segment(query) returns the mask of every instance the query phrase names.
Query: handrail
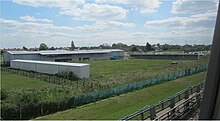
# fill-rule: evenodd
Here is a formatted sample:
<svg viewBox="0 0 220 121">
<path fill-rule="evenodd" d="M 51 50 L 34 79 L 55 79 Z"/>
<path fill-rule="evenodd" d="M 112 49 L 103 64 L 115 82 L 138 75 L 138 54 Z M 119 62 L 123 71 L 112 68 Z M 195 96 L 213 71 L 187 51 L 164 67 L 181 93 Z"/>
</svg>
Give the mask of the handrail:
<svg viewBox="0 0 220 121">
<path fill-rule="evenodd" d="M 176 117 L 180 116 L 180 113 L 187 112 L 185 111 L 193 107 L 189 107 L 192 106 L 194 107 L 195 106 L 195 102 L 198 101 L 197 99 L 199 95 L 199 98 L 202 96 L 203 90 L 201 92 L 197 93 L 191 97 L 187 99 L 181 103 L 177 105 L 173 108 L 172 109 L 167 111 L 163 114 L 155 118 L 154 120 L 164 120 L 168 118 L 176 119 Z M 172 113 L 176 111 L 177 108 L 178 110 L 179 115 L 176 113 Z M 186 103 L 190 103 L 188 105 L 190 106 L 184 107 L 188 104 Z M 170 115 L 171 113 L 173 116 L 173 117 Z M 180 111 L 182 112 L 179 112 Z"/>
<path fill-rule="evenodd" d="M 168 108 L 174 109 L 172 108 L 174 108 L 176 104 L 185 99 L 185 101 L 184 102 L 191 99 L 190 95 L 191 97 L 194 94 L 201 94 L 203 92 L 205 80 L 204 79 L 201 83 L 191 86 L 171 96 L 151 106 L 147 106 L 131 114 L 120 119 L 121 120 L 130 120 L 134 119 L 139 116 L 140 116 L 142 121 L 143 120 L 150 118 L 152 120 L 156 118 L 156 114 Z M 148 112 L 149 110 L 149 116 L 144 116 L 144 113 Z M 178 98 L 177 99 L 177 100 L 174 99 Z"/>
</svg>

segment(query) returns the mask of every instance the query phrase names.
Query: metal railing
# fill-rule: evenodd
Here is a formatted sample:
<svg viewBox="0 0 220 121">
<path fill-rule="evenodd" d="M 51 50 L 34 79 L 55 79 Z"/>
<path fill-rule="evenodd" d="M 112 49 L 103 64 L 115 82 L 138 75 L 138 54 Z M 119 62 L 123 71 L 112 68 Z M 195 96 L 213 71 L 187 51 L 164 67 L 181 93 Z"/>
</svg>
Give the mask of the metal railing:
<svg viewBox="0 0 220 121">
<path fill-rule="evenodd" d="M 184 115 L 191 111 L 190 109 L 198 107 L 202 98 L 202 93 L 204 88 L 205 82 L 206 81 L 202 81 L 202 82 L 196 85 L 191 86 L 179 92 L 174 95 L 167 98 L 161 101 L 160 101 L 154 105 L 150 106 L 147 106 L 127 116 L 120 119 L 121 120 L 144 120 L 149 119 L 153 120 L 170 119 L 175 119 L 179 118 Z M 185 112 L 188 111 L 187 113 Z"/>
<path fill-rule="evenodd" d="M 173 108 L 165 112 L 161 115 L 156 117 L 154 120 L 160 120 L 177 119 L 187 119 L 188 115 L 191 113 L 196 111 L 196 109 L 200 106 L 201 98 L 202 100 L 202 95 L 203 91 L 202 91 L 198 93 L 197 93 L 189 98 L 185 100 L 179 104 L 177 105 Z"/>
</svg>

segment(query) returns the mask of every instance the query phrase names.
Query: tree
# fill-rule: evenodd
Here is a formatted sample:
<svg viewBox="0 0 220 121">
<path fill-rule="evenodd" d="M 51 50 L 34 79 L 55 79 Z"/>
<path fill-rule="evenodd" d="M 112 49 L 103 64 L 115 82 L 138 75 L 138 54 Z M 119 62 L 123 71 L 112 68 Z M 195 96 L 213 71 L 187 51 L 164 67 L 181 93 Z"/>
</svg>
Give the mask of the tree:
<svg viewBox="0 0 220 121">
<path fill-rule="evenodd" d="M 22 49 L 27 51 L 29 49 L 24 46 L 23 47 L 24 48 Z"/>
<path fill-rule="evenodd" d="M 169 44 L 165 44 L 163 45 L 162 46 L 162 50 L 167 50 L 171 49 L 171 46 Z"/>
<path fill-rule="evenodd" d="M 75 50 L 75 45 L 73 41 L 71 41 L 71 46 L 70 50 Z"/>
<path fill-rule="evenodd" d="M 49 50 L 56 50 L 54 49 L 56 48 L 53 47 L 49 48 Z"/>
<path fill-rule="evenodd" d="M 41 43 L 39 49 L 40 50 L 48 50 L 48 46 L 44 43 Z"/>
<path fill-rule="evenodd" d="M 131 47 L 131 51 L 138 51 L 138 49 L 137 45 L 132 44 Z"/>
<path fill-rule="evenodd" d="M 111 49 L 111 46 L 106 43 L 105 43 L 101 45 L 100 44 L 99 48 L 104 49 Z"/>
<path fill-rule="evenodd" d="M 147 42 L 146 47 L 146 51 L 148 51 L 153 50 L 151 45 Z"/>
<path fill-rule="evenodd" d="M 112 46 L 113 49 L 116 49 L 117 48 L 117 44 L 113 43 Z"/>
</svg>

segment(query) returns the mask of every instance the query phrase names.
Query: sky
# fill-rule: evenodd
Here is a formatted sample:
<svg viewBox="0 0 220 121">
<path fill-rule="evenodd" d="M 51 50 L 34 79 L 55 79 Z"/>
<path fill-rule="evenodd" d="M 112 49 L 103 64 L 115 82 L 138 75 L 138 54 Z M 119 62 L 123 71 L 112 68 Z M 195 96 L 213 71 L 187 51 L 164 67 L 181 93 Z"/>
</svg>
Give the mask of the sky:
<svg viewBox="0 0 220 121">
<path fill-rule="evenodd" d="M 71 45 L 71 41 L 74 41 L 76 47 L 89 46 L 97 46 L 106 43 L 110 45 L 114 43 L 124 43 L 129 45 L 133 44 L 138 45 L 144 45 L 148 42 L 152 44 L 178 44 L 182 45 L 187 44 L 211 44 L 214 30 L 218 5 L 218 0 L 10 0 L 0 0 L 0 11 L 1 48 L 22 48 L 23 46 L 28 47 L 39 47 L 40 43 L 45 43 L 50 47 L 67 47 Z"/>
</svg>

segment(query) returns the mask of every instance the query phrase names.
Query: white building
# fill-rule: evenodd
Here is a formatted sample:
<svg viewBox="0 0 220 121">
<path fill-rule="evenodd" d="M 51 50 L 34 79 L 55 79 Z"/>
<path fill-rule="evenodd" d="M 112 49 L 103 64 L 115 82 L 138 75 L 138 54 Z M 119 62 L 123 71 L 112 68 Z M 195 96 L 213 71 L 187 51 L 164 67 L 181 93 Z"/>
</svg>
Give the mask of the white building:
<svg viewBox="0 0 220 121">
<path fill-rule="evenodd" d="M 24 60 L 38 60 L 45 61 L 64 62 L 76 62 L 90 60 L 103 60 L 116 59 L 120 59 L 124 57 L 124 51 L 119 49 L 106 49 L 102 50 L 79 50 L 75 51 L 59 50 L 38 51 L 8 51 L 3 53 L 3 58 L 4 64 L 9 65 L 11 60 L 19 59 Z"/>
<path fill-rule="evenodd" d="M 11 68 L 19 69 L 24 70 L 33 71 L 42 73 L 53 74 L 58 74 L 60 72 L 64 72 L 68 71 L 68 72 L 72 71 L 76 77 L 81 79 L 84 78 L 89 78 L 90 74 L 90 65 L 88 64 L 75 63 L 57 62 L 41 61 L 23 60 L 11 60 L 10 65 Z"/>
</svg>

